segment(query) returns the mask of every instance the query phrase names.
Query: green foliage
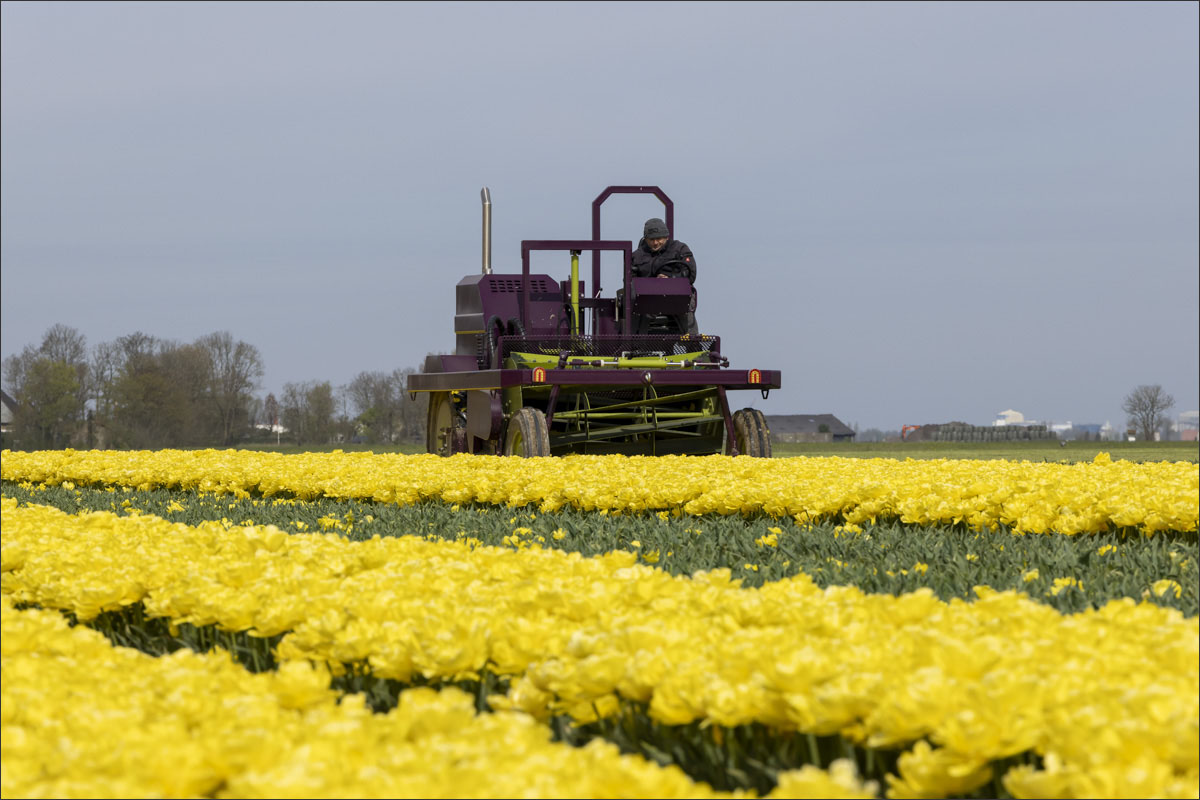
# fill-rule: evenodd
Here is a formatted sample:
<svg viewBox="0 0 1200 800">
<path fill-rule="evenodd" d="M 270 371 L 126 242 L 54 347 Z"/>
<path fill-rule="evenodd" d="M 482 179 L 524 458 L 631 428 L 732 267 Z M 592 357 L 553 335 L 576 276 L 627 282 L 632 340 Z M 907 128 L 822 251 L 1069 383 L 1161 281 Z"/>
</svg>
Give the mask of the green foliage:
<svg viewBox="0 0 1200 800">
<path fill-rule="evenodd" d="M 15 358 L 5 363 L 9 381 L 15 383 L 14 396 L 17 406 L 13 418 L 13 440 L 21 447 L 27 449 L 45 448 L 52 449 L 68 446 L 77 434 L 85 413 L 84 399 L 85 391 L 84 371 L 80 366 L 27 352 L 19 359 Z"/>
<path fill-rule="evenodd" d="M 13 412 L 13 428 L 10 435 L 5 436 L 6 445 L 24 449 L 61 448 L 84 438 L 82 428 L 89 385 L 89 368 L 86 362 L 86 338 L 76 330 L 61 324 L 56 324 L 46 331 L 39 347 L 27 346 L 21 353 L 7 357 L 3 362 L 3 382 L 17 405 Z"/>
<path fill-rule="evenodd" d="M 82 387 L 76 367 L 63 361 L 40 358 L 31 365 L 23 394 L 17 401 L 25 403 L 28 410 L 28 420 L 36 430 L 38 442 L 55 449 L 65 445 L 84 414 L 80 398 Z"/>
</svg>

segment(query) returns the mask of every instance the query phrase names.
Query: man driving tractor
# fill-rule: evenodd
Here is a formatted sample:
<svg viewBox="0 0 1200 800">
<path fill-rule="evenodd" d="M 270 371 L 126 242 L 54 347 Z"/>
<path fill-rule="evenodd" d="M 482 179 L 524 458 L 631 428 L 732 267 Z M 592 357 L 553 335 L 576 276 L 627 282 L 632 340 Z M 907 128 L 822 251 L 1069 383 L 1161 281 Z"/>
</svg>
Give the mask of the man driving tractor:
<svg viewBox="0 0 1200 800">
<path fill-rule="evenodd" d="M 645 222 L 643 237 L 632 254 L 632 272 L 635 277 L 684 277 L 693 285 L 692 298 L 685 318 L 676 320 L 681 333 L 685 332 L 691 335 L 699 335 L 694 313 L 696 305 L 696 293 L 694 287 L 696 276 L 696 267 L 694 255 L 686 243 L 672 238 L 665 222 L 658 218 L 651 218 Z M 650 320 L 642 320 L 640 327 L 644 328 L 649 325 Z"/>
</svg>

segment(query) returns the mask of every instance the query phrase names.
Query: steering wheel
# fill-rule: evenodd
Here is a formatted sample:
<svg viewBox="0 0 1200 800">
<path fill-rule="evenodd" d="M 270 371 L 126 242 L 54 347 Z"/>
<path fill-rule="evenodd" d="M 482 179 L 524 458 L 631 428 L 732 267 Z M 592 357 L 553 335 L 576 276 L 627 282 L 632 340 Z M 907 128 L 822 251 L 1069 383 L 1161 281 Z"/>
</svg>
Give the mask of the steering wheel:
<svg viewBox="0 0 1200 800">
<path fill-rule="evenodd" d="M 663 270 L 665 268 L 678 265 L 679 266 L 685 266 L 689 263 L 682 259 L 673 259 L 662 263 L 655 268 L 655 276 L 657 277 Z M 684 277 L 682 276 L 667 276 L 670 277 Z"/>
</svg>

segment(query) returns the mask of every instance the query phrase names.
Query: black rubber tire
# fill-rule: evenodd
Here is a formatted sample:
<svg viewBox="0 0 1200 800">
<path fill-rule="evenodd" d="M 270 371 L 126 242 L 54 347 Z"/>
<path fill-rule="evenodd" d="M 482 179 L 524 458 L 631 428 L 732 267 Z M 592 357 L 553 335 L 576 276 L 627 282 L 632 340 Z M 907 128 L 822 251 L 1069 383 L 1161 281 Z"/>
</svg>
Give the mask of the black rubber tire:
<svg viewBox="0 0 1200 800">
<path fill-rule="evenodd" d="M 770 458 L 772 451 L 769 430 L 764 415 L 756 409 L 748 408 L 739 410 L 732 415 L 736 445 L 739 455 Z"/>
<path fill-rule="evenodd" d="M 503 451 L 505 456 L 532 457 L 550 457 L 549 436 L 545 416 L 540 410 L 526 407 L 517 411 L 509 418 L 505 434 Z"/>
<path fill-rule="evenodd" d="M 759 437 L 758 457 L 767 458 L 772 458 L 772 446 L 769 428 L 765 416 L 760 410 L 751 408 L 745 410 L 755 418 L 756 425 Z"/>
<path fill-rule="evenodd" d="M 744 456 L 757 457 L 759 446 L 759 439 L 755 417 L 747 413 L 747 409 L 735 411 L 732 417 L 734 432 L 734 439 L 738 455 Z"/>
</svg>

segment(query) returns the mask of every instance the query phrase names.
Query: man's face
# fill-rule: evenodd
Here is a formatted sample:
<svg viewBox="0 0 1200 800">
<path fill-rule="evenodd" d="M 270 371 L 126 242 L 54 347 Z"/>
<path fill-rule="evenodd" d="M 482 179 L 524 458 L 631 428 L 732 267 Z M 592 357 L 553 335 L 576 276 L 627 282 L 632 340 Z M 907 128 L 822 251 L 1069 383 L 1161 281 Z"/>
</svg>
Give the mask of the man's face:
<svg viewBox="0 0 1200 800">
<path fill-rule="evenodd" d="M 651 238 L 647 239 L 647 244 L 652 252 L 656 252 L 662 249 L 668 241 L 668 237 L 660 237 L 658 238 Z"/>
</svg>

